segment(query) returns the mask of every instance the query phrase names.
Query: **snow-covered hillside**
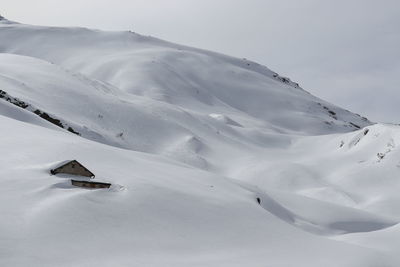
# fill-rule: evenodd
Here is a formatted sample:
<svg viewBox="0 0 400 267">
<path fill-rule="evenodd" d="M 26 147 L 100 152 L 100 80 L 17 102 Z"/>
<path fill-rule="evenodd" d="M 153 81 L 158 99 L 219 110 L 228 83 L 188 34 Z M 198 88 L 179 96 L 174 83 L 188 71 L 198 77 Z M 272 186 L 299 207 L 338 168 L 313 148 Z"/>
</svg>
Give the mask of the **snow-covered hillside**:
<svg viewBox="0 0 400 267">
<path fill-rule="evenodd" d="M 399 266 L 400 260 L 396 246 L 400 216 L 400 200 L 398 196 L 400 164 L 397 146 L 400 142 L 399 126 L 374 124 L 362 117 L 310 95 L 297 84 L 254 62 L 175 44 L 129 32 L 107 32 L 82 28 L 60 28 L 25 25 L 0 18 L 0 128 L 2 133 L 0 165 L 0 214 L 0 266 L 352 266 Z M 77 159 L 96 174 L 96 179 L 112 183 L 111 189 L 91 190 L 73 187 L 68 176 L 51 176 L 48 170 L 67 159 Z"/>
<path fill-rule="evenodd" d="M 81 28 L 64 28 L 42 27 L 6 23 L 1 25 L 0 38 L 0 52 L 22 55 L 38 58 L 62 67 L 70 71 L 84 75 L 92 80 L 96 79 L 109 84 L 130 95 L 140 96 L 172 104 L 177 107 L 202 114 L 206 111 L 231 116 L 246 125 L 247 120 L 258 119 L 260 124 L 276 130 L 289 130 L 299 133 L 311 133 L 315 134 L 354 130 L 358 126 L 363 127 L 369 123 L 361 118 L 310 95 L 288 79 L 280 76 L 267 68 L 256 63 L 243 59 L 238 59 L 210 52 L 178 45 L 130 32 L 106 32 Z M 321 122 L 326 123 L 321 127 Z"/>
</svg>

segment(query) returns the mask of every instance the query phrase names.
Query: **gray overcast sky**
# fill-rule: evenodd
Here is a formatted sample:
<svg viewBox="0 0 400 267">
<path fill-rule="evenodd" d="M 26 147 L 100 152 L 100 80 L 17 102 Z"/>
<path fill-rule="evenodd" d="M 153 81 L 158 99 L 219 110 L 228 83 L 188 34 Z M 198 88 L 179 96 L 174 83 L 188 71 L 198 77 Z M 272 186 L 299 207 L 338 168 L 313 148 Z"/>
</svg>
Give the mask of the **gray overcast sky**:
<svg viewBox="0 0 400 267">
<path fill-rule="evenodd" d="M 151 35 L 174 42 L 221 52 L 239 57 L 245 57 L 261 63 L 301 84 L 303 88 L 320 97 L 377 121 L 400 123 L 400 1 L 396 0 L 111 0 L 1 0 L 0 13 L 9 19 L 28 24 L 71 26 L 82 26 L 110 30 L 132 30 L 145 35 Z"/>
</svg>

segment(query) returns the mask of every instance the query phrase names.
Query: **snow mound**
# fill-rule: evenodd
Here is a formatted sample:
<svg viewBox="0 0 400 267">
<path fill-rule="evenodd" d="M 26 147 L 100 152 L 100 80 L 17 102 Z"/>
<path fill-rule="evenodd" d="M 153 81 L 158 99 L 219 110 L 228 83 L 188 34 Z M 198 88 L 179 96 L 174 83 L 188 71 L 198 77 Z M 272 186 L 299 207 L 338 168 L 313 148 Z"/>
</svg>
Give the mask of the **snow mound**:
<svg viewBox="0 0 400 267">
<path fill-rule="evenodd" d="M 312 96 L 294 82 L 257 63 L 212 52 L 183 46 L 129 32 L 109 32 L 80 28 L 39 27 L 9 22 L 3 19 L 0 24 L 0 128 L 2 132 L 0 166 L 0 230 L 0 266 L 258 266 L 399 266 L 397 241 L 400 217 L 400 181 L 399 126 L 378 124 L 373 125 L 367 119 Z M 69 176 L 52 177 L 48 171 L 56 164 L 67 159 L 77 159 L 89 166 L 99 180 L 111 182 L 111 188 L 104 190 L 86 190 L 70 185 Z"/>
<path fill-rule="evenodd" d="M 223 123 L 230 125 L 240 127 L 244 127 L 229 117 L 225 115 L 221 114 L 210 114 L 209 116 Z"/>
<path fill-rule="evenodd" d="M 317 201 L 300 196 L 288 194 L 276 193 L 263 194 L 261 193 L 257 194 L 261 199 L 261 206 L 273 214 L 285 221 L 308 232 L 324 235 L 330 235 L 345 234 L 359 232 L 370 232 L 384 229 L 396 225 L 398 221 L 369 213 L 358 209 L 350 208 L 321 201 Z"/>
<path fill-rule="evenodd" d="M 319 266 L 323 263 L 327 266 L 365 266 L 364 262 L 382 262 L 383 255 L 378 252 L 312 235 L 293 227 L 262 208 L 254 201 L 254 193 L 232 183 L 224 177 L 187 167 L 161 157 L 120 149 L 86 140 L 70 133 L 48 129 L 0 116 L 0 125 L 4 134 L 0 148 L 8 156 L 1 158 L 2 166 L 13 166 L 1 169 L 0 190 L 0 209 L 3 215 L 0 227 L 8 230 L 2 232 L 0 244 L 4 248 L 0 263 L 9 266 L 48 266 L 95 265 L 99 266 L 120 265 L 134 265 L 162 266 L 167 263 L 176 266 L 200 265 L 217 266 L 264 266 L 266 262 L 293 266 L 301 262 L 308 266 Z M 48 173 L 49 167 L 67 158 L 78 158 L 89 165 L 97 174 L 115 184 L 123 184 L 124 188 L 108 190 L 86 190 L 79 188 L 72 188 Z M 81 247 L 71 246 L 78 240 L 85 248 L 85 253 L 81 253 Z M 106 255 L 99 260 L 99 251 L 107 251 Z M 285 256 L 288 251 L 297 251 L 289 258 Z M 24 192 L 24 197 L 17 193 Z"/>
</svg>

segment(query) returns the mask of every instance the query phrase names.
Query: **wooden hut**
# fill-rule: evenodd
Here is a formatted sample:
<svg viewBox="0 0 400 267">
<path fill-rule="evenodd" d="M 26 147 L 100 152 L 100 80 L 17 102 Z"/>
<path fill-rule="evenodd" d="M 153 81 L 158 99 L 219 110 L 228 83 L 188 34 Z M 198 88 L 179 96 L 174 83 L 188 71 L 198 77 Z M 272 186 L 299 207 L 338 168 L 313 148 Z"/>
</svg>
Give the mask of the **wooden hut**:
<svg viewBox="0 0 400 267">
<path fill-rule="evenodd" d="M 54 175 L 59 173 L 64 174 L 69 174 L 73 175 L 89 177 L 89 178 L 93 178 L 96 176 L 95 175 L 80 163 L 76 160 L 72 160 L 63 163 L 59 166 L 51 170 L 50 172 Z"/>
<path fill-rule="evenodd" d="M 93 189 L 106 188 L 110 188 L 111 184 L 109 183 L 98 182 L 86 181 L 71 180 L 71 184 L 74 186 L 80 187 Z"/>
</svg>

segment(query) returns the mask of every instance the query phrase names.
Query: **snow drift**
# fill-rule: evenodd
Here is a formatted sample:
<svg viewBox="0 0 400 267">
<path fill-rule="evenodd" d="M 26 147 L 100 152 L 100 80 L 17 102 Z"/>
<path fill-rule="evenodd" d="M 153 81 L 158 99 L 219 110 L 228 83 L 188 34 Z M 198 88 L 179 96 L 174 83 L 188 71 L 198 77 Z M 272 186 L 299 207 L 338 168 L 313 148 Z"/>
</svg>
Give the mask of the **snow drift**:
<svg viewBox="0 0 400 267">
<path fill-rule="evenodd" d="M 255 62 L 170 43 L 131 32 L 109 32 L 80 28 L 61 28 L 24 25 L 0 18 L 0 126 L 2 132 L 0 166 L 0 213 L 0 264 L 6 266 L 301 266 L 396 266 L 400 263 L 395 246 L 400 216 L 398 143 L 400 134 L 399 127 L 393 125 L 373 124 L 365 118 L 312 96 L 296 83 Z M 78 159 L 102 180 L 113 184 L 109 190 L 89 190 L 73 187 L 68 176 L 56 177 L 48 173 L 52 166 L 67 159 Z"/>
</svg>

